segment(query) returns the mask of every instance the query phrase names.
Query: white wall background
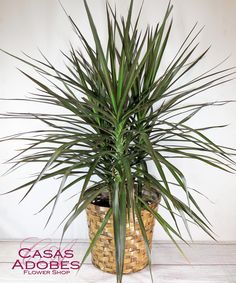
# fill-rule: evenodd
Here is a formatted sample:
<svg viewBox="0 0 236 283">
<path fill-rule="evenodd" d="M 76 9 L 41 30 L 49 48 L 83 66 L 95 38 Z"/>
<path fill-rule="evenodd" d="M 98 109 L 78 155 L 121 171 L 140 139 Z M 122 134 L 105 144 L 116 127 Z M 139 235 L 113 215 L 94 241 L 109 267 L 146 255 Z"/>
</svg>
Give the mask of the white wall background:
<svg viewBox="0 0 236 283">
<path fill-rule="evenodd" d="M 77 40 L 66 17 L 57 0 L 0 0 L 0 48 L 18 55 L 23 51 L 30 55 L 38 56 L 37 48 L 39 47 L 56 66 L 64 66 L 59 50 L 67 50 L 69 39 L 77 46 Z M 166 54 L 166 64 L 176 51 L 179 45 L 197 20 L 200 27 L 205 25 L 205 29 L 199 38 L 201 45 L 199 52 L 211 44 L 212 48 L 210 53 L 197 71 L 209 68 L 229 55 L 231 56 L 225 67 L 236 65 L 236 16 L 236 0 L 173 0 L 174 8 L 173 14 L 174 20 L 174 27 L 171 38 L 171 43 Z M 0 239 L 12 239 L 28 237 L 46 237 L 59 238 L 61 231 L 53 232 L 71 205 L 69 201 L 61 201 L 51 224 L 47 229 L 43 229 L 49 210 L 35 216 L 34 214 L 57 189 L 58 180 L 54 180 L 37 186 L 34 191 L 22 204 L 18 204 L 23 192 L 13 194 L 0 197 Z M 236 176 L 203 166 L 197 162 L 180 161 L 179 165 L 186 174 L 189 186 L 196 188 L 208 196 L 214 204 L 203 198 L 198 197 L 200 204 L 212 223 L 219 240 L 226 241 L 236 241 Z M 28 70 L 25 66 L 3 54 L 0 54 L 0 98 L 24 97 L 28 93 L 34 90 L 34 85 L 30 82 L 17 71 L 15 67 L 21 67 Z M 220 144 L 236 147 L 236 105 L 231 105 L 206 111 L 193 120 L 194 124 L 203 125 L 229 123 L 228 128 L 209 133 L 212 138 Z M 146 0 L 143 9 L 141 25 L 154 24 L 161 18 L 168 1 L 164 0 Z M 91 36 L 83 7 L 82 0 L 63 0 L 64 6 L 73 17 L 90 40 Z M 0 178 L 0 192 L 6 191 L 25 181 L 32 173 L 32 168 L 26 167 L 11 175 Z M 104 0 L 94 1 L 88 0 L 102 39 L 106 38 Z M 0 120 L 0 135 L 3 136 L 30 129 L 34 129 L 35 125 L 29 122 Z M 208 98 L 211 94 L 214 99 L 235 99 L 236 81 L 205 94 Z M 83 214 L 68 232 L 67 237 L 72 238 L 87 239 L 87 233 L 86 218 Z M 29 106 L 23 103 L 0 101 L 0 112 L 13 111 L 38 111 L 38 106 Z M 20 146 L 19 142 L 0 144 L 0 161 L 3 162 L 13 155 Z M 113 0 L 109 3 L 116 3 L 118 11 L 122 14 L 126 13 L 129 1 L 121 0 Z M 192 232 L 194 240 L 205 240 L 209 239 L 204 233 L 193 227 Z M 154 239 L 168 239 L 163 231 L 157 227 Z M 135 9 L 138 10 L 142 0 L 135 0 Z M 7 165 L 0 165 L 0 174 L 5 171 Z M 197 99 L 204 99 L 203 95 Z M 160 211 L 165 215 L 164 211 Z"/>
</svg>

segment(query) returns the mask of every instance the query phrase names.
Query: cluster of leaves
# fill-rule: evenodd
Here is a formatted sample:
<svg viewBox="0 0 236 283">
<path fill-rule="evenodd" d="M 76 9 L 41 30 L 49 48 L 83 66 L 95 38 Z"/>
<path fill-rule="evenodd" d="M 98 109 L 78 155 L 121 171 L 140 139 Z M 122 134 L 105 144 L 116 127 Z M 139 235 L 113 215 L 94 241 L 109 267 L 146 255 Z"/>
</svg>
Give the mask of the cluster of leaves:
<svg viewBox="0 0 236 283">
<path fill-rule="evenodd" d="M 102 224 L 84 257 L 83 263 L 112 214 L 114 222 L 114 231 L 118 282 L 122 281 L 124 259 L 126 224 L 132 218 L 139 222 L 151 265 L 150 249 L 141 215 L 141 208 L 150 211 L 176 245 L 176 237 L 183 240 L 178 225 L 177 217 L 181 217 L 188 231 L 188 221 L 192 221 L 212 237 L 212 232 L 207 219 L 198 205 L 186 183 L 184 175 L 172 162 L 173 158 L 187 158 L 199 160 L 211 166 L 230 172 L 234 171 L 234 162 L 230 156 L 230 149 L 216 144 L 205 135 L 204 131 L 222 126 L 194 128 L 187 125 L 188 121 L 202 109 L 211 106 L 223 105 L 229 101 L 185 103 L 191 98 L 207 90 L 230 80 L 234 69 L 217 70 L 217 66 L 183 83 L 183 79 L 204 57 L 208 49 L 199 56 L 192 58 L 197 47 L 196 39 L 200 32 L 196 32 L 196 26 L 191 30 L 173 59 L 163 72 L 160 68 L 168 41 L 172 26 L 170 18 L 173 5 L 169 4 L 162 22 L 152 28 L 148 27 L 143 34 L 138 28 L 141 10 L 132 25 L 133 0 L 131 0 L 127 18 L 118 20 L 116 13 L 108 4 L 106 8 L 108 35 L 107 47 L 103 48 L 86 0 L 84 3 L 94 40 L 95 48 L 89 43 L 71 17 L 67 14 L 86 54 L 71 45 L 69 54 L 62 53 L 67 60 L 67 72 L 60 71 L 42 54 L 43 60 L 31 58 L 23 59 L 3 51 L 32 67 L 44 79 L 40 80 L 22 71 L 22 73 L 39 87 L 40 92 L 25 100 L 32 102 L 45 103 L 67 111 L 67 114 L 35 113 L 11 113 L 2 115 L 3 118 L 26 119 L 36 119 L 50 127 L 45 130 L 39 130 L 29 133 L 18 134 L 1 140 L 23 140 L 31 143 L 11 160 L 15 169 L 24 164 L 39 162 L 44 164 L 43 169 L 33 180 L 11 191 L 28 188 L 23 200 L 38 182 L 55 177 L 61 177 L 61 184 L 57 193 L 43 208 L 51 204 L 53 208 L 48 220 L 50 220 L 61 194 L 83 180 L 83 185 L 77 202 L 66 219 L 63 235 L 71 224 L 89 204 L 102 194 L 107 194 L 109 198 L 110 208 Z M 150 207 L 148 201 L 154 195 L 162 196 L 162 206 L 167 209 L 173 219 L 173 226 L 169 223 L 156 211 Z M 172 189 L 173 185 L 183 191 L 186 197 L 186 202 L 178 198 Z M 151 175 L 149 168 L 149 163 L 154 163 L 157 174 Z M 94 175 L 98 179 L 91 185 Z M 73 181 L 69 181 L 69 176 L 74 176 Z"/>
</svg>

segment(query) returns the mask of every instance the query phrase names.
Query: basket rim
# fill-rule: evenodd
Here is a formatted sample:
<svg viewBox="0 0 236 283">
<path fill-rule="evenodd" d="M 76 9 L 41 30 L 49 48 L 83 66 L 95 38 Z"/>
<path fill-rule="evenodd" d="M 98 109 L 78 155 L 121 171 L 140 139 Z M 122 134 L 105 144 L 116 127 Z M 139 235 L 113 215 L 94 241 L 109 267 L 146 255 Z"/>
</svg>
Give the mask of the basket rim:
<svg viewBox="0 0 236 283">
<path fill-rule="evenodd" d="M 161 201 L 161 194 L 157 193 L 157 198 L 154 202 L 153 200 L 151 201 L 147 201 L 150 202 L 148 205 L 157 207 Z M 90 202 L 88 206 L 92 205 L 92 206 L 96 207 L 100 207 L 102 209 L 107 209 L 107 210 L 112 207 L 108 206 L 105 206 Z M 141 208 L 143 209 L 141 210 L 147 210 L 145 209 Z"/>
</svg>

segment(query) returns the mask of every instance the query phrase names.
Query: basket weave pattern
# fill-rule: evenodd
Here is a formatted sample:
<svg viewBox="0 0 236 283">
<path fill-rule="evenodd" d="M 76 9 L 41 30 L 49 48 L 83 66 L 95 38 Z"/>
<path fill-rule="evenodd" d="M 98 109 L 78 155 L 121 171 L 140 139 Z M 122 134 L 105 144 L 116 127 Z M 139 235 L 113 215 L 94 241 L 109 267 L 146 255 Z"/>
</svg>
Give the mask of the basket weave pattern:
<svg viewBox="0 0 236 283">
<path fill-rule="evenodd" d="M 127 222 L 126 233 L 125 258 L 124 261 L 124 269 L 123 273 L 126 274 L 136 272 L 146 267 L 148 263 L 148 257 L 146 253 L 145 243 L 143 239 L 141 229 L 136 218 L 135 225 L 134 224 L 131 216 L 131 221 L 130 226 Z M 112 215 L 108 222 L 103 231 L 92 250 L 92 263 L 97 267 L 103 271 L 111 273 L 116 273 L 115 248 L 114 244 L 113 227 Z M 91 204 L 86 208 L 89 231 L 90 240 L 93 239 L 103 220 L 108 210 L 108 208 Z M 155 223 L 153 215 L 149 212 L 143 209 L 141 213 L 149 244 L 151 249 L 153 233 L 154 223 Z M 158 204 L 151 204 L 152 208 L 156 209 Z"/>
</svg>

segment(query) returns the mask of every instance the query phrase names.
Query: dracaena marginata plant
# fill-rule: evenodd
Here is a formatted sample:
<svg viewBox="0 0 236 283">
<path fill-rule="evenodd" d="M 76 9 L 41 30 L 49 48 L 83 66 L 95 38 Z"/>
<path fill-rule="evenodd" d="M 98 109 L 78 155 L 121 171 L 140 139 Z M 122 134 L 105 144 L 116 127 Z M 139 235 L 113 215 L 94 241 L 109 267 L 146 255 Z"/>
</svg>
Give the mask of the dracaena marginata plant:
<svg viewBox="0 0 236 283">
<path fill-rule="evenodd" d="M 27 189 L 23 199 L 31 192 L 35 185 L 41 181 L 57 177 L 61 178 L 61 184 L 56 195 L 46 203 L 43 209 L 52 205 L 49 221 L 61 195 L 83 180 L 78 200 L 65 220 L 63 234 L 84 209 L 100 195 L 107 195 L 110 207 L 102 224 L 84 257 L 83 262 L 91 250 L 111 215 L 114 222 L 114 233 L 116 256 L 117 280 L 121 283 L 124 259 L 126 223 L 134 216 L 140 225 L 148 256 L 151 262 L 149 245 L 141 216 L 141 208 L 150 211 L 173 242 L 179 247 L 176 239 L 183 240 L 178 225 L 179 216 L 189 233 L 188 222 L 193 222 L 214 239 L 209 223 L 193 196 L 192 191 L 186 184 L 184 174 L 178 169 L 173 161 L 177 158 L 195 159 L 214 167 L 230 172 L 234 171 L 234 162 L 230 157 L 234 150 L 218 145 L 205 135 L 205 131 L 223 126 L 207 126 L 203 128 L 192 128 L 187 122 L 205 107 L 224 105 L 230 101 L 200 102 L 190 102 L 192 98 L 223 83 L 230 81 L 234 72 L 233 68 L 218 70 L 218 65 L 190 79 L 185 79 L 191 70 L 202 61 L 209 49 L 199 55 L 194 55 L 198 44 L 194 42 L 200 33 L 194 26 L 167 66 L 163 66 L 162 61 L 172 28 L 172 22 L 170 18 L 172 7 L 170 2 L 162 21 L 152 28 L 148 26 L 143 34 L 138 27 L 141 11 L 134 20 L 132 14 L 134 0 L 130 2 L 127 18 L 118 19 L 115 10 L 106 4 L 108 38 L 105 48 L 99 37 L 96 26 L 86 1 L 84 0 L 85 7 L 95 45 L 88 42 L 83 34 L 71 17 L 67 15 L 83 48 L 83 52 L 71 45 L 69 53 L 62 53 L 67 61 L 66 65 L 67 71 L 61 71 L 55 66 L 41 53 L 43 59 L 35 59 L 28 56 L 24 59 L 5 52 L 29 65 L 44 78 L 40 79 L 22 71 L 22 73 L 39 87 L 40 92 L 26 99 L 31 102 L 44 103 L 63 110 L 63 114 L 39 113 L 13 113 L 1 115 L 3 118 L 24 119 L 34 119 L 45 124 L 48 128 L 27 133 L 17 134 L 2 140 L 28 140 L 30 144 L 11 160 L 14 169 L 24 164 L 39 162 L 44 164 L 40 173 L 30 181 L 11 191 Z M 170 214 L 172 222 L 168 223 L 163 216 L 149 206 L 149 197 L 156 193 L 162 197 L 162 205 Z M 186 201 L 177 197 L 178 189 L 185 193 Z M 150 174 L 149 165 L 155 166 L 155 174 Z"/>
</svg>

